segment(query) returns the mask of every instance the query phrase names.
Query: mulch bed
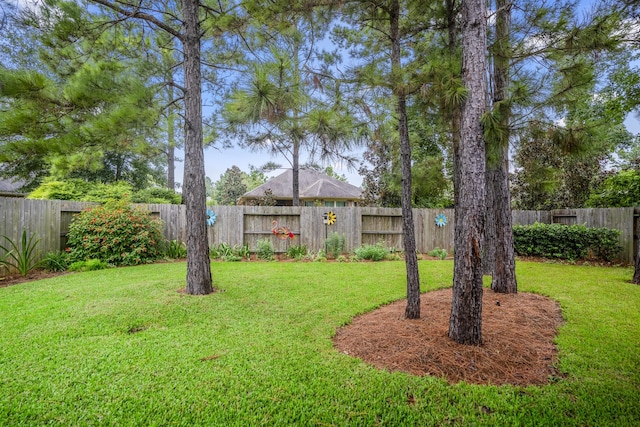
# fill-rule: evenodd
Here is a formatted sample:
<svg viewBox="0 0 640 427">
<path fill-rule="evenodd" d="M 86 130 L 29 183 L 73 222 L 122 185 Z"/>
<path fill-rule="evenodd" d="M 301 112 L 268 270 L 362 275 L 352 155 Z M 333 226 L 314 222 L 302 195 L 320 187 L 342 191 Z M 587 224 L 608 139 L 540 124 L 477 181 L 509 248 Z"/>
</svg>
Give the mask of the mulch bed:
<svg viewBox="0 0 640 427">
<path fill-rule="evenodd" d="M 524 293 L 505 295 L 485 289 L 483 296 L 482 332 L 483 343 L 480 347 L 457 344 L 448 337 L 452 292 L 450 288 L 421 294 L 421 319 L 409 320 L 404 318 L 406 300 L 398 301 L 354 318 L 352 323 L 339 329 L 334 339 L 335 347 L 341 352 L 356 357 L 378 368 L 393 371 L 401 371 L 420 376 L 428 375 L 445 378 L 449 383 L 465 382 L 479 384 L 542 385 L 561 375 L 555 367 L 557 349 L 553 341 L 563 320 L 558 304 L 546 297 L 534 294 Z"/>
</svg>

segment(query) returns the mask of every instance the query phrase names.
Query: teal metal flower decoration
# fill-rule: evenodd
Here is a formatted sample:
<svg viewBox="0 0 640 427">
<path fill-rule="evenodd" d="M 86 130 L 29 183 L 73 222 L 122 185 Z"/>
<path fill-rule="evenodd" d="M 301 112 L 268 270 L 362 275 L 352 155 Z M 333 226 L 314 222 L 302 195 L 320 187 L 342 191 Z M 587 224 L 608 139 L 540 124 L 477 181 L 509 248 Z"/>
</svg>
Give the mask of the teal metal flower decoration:
<svg viewBox="0 0 640 427">
<path fill-rule="evenodd" d="M 437 214 L 435 218 L 435 222 L 436 226 L 441 227 L 445 226 L 447 223 L 447 217 L 443 214 Z"/>
<path fill-rule="evenodd" d="M 216 214 L 211 210 L 207 209 L 206 211 L 207 217 L 207 221 L 206 219 L 207 225 L 208 226 L 212 226 L 215 224 L 216 218 Z"/>
</svg>

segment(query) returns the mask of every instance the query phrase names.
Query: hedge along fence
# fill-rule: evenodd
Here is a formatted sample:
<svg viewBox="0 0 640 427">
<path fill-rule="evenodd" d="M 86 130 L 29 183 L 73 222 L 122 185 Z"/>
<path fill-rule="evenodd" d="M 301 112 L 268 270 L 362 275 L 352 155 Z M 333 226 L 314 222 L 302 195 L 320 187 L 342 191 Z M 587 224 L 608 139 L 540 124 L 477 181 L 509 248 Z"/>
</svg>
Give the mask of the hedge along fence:
<svg viewBox="0 0 640 427">
<path fill-rule="evenodd" d="M 325 238 L 333 232 L 345 234 L 345 251 L 349 252 L 363 244 L 374 244 L 383 239 L 388 246 L 403 250 L 401 209 L 364 207 L 270 207 L 248 206 L 216 206 L 210 209 L 216 214 L 216 222 L 208 228 L 208 238 L 210 246 L 226 243 L 230 245 L 249 245 L 250 251 L 255 251 L 255 241 L 270 237 L 277 252 L 285 252 L 290 245 L 304 245 L 310 250 L 324 249 Z M 34 233 L 40 240 L 38 247 L 40 253 L 64 249 L 66 245 L 66 235 L 73 216 L 95 203 L 46 200 L 36 200 L 0 197 L 0 236 L 5 235 L 18 242 L 24 227 L 29 234 Z M 549 211 L 513 211 L 513 224 L 529 225 L 536 222 L 544 223 L 583 224 L 589 227 L 604 227 L 620 230 L 620 243 L 623 248 L 617 261 L 631 263 L 634 259 L 634 212 L 640 208 L 613 208 L 609 209 L 584 209 Z M 446 249 L 449 253 L 453 253 L 454 225 L 454 210 L 414 209 L 414 218 L 417 250 L 421 253 L 426 253 L 436 248 Z M 164 221 L 163 234 L 169 240 L 186 241 L 186 209 L 184 205 L 149 204 L 138 205 Z M 294 233 L 295 239 L 279 240 L 272 232 L 272 224 L 274 220 Z M 329 211 L 335 212 L 337 219 L 335 225 L 327 226 L 323 223 L 323 214 Z M 437 214 L 444 214 L 448 222 L 442 227 L 438 227 L 435 222 Z"/>
</svg>

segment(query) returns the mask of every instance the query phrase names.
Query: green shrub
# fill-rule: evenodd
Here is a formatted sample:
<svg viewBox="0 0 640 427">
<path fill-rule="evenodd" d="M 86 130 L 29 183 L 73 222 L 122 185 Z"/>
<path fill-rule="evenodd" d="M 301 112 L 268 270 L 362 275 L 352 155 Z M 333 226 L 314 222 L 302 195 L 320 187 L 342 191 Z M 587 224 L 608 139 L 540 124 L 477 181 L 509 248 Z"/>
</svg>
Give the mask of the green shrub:
<svg viewBox="0 0 640 427">
<path fill-rule="evenodd" d="M 229 244 L 222 242 L 210 252 L 210 256 L 213 258 L 225 258 L 230 256 L 233 255 L 233 250 L 231 246 Z"/>
<path fill-rule="evenodd" d="M 346 262 L 349 260 L 343 255 L 339 255 L 336 259 L 336 261 L 341 263 Z"/>
<path fill-rule="evenodd" d="M 250 251 L 248 245 L 235 245 L 232 247 L 228 244 L 223 242 L 216 247 L 210 249 L 210 254 L 211 258 L 234 262 L 243 260 L 243 258 L 250 259 Z"/>
<path fill-rule="evenodd" d="M 307 247 L 303 245 L 298 245 L 300 246 L 291 246 L 288 248 L 286 253 L 289 258 L 293 259 L 298 260 L 298 261 L 302 259 L 306 256 L 308 252 Z"/>
<path fill-rule="evenodd" d="M 325 244 L 327 249 L 327 254 L 333 256 L 331 257 L 336 258 L 343 253 L 346 239 L 344 234 L 340 234 L 336 232 L 332 232 L 330 236 L 325 240 Z"/>
<path fill-rule="evenodd" d="M 172 204 L 180 204 L 182 200 L 182 196 L 174 191 L 166 188 L 148 188 L 134 192 L 130 199 L 134 203 L 149 203 Z"/>
<path fill-rule="evenodd" d="M 612 261 L 622 249 L 618 240 L 620 231 L 604 228 L 588 228 L 584 225 L 578 225 L 544 224 L 537 223 L 527 226 L 513 226 L 515 250 L 518 255 L 525 256 L 536 256 L 551 258 L 571 260 L 584 259 L 590 256 L 606 261 Z"/>
<path fill-rule="evenodd" d="M 29 194 L 28 198 L 33 199 L 66 200 L 82 200 L 84 196 L 91 188 L 93 184 L 87 182 L 81 179 L 67 179 L 63 181 L 52 178 L 46 178 L 40 185 Z"/>
<path fill-rule="evenodd" d="M 443 260 L 448 256 L 448 252 L 446 249 L 436 248 L 428 252 L 428 256 L 439 258 Z"/>
<path fill-rule="evenodd" d="M 8 267 L 12 267 L 18 271 L 22 276 L 26 276 L 28 273 L 39 265 L 37 247 L 40 240 L 36 238 L 34 233 L 28 239 L 26 229 L 23 229 L 20 243 L 15 242 L 6 236 L 1 236 L 8 242 L 8 246 L 0 245 L 0 249 L 6 253 L 0 261 L 0 265 Z"/>
<path fill-rule="evenodd" d="M 241 245 L 243 246 L 238 245 L 237 248 L 234 245 L 234 250 L 236 255 L 242 258 L 249 260 L 251 255 L 250 250 L 248 245 Z"/>
<path fill-rule="evenodd" d="M 120 181 L 107 184 L 99 183 L 93 183 L 92 186 L 80 200 L 85 201 L 103 203 L 119 200 L 129 200 L 133 192 L 132 186 L 126 182 Z"/>
<path fill-rule="evenodd" d="M 356 248 L 354 252 L 357 259 L 361 260 L 365 260 L 380 261 L 385 259 L 390 252 L 390 250 L 386 247 L 384 242 L 379 242 L 375 245 L 365 244 L 358 248 Z"/>
<path fill-rule="evenodd" d="M 165 248 L 165 257 L 173 259 L 179 259 L 186 258 L 187 254 L 187 249 L 185 243 L 177 240 L 172 240 L 167 242 Z"/>
<path fill-rule="evenodd" d="M 275 252 L 274 247 L 270 239 L 267 238 L 256 241 L 256 254 L 259 259 L 265 260 L 269 261 L 273 259 Z"/>
<path fill-rule="evenodd" d="M 98 259 L 92 258 L 94 259 L 88 259 L 84 261 L 77 261 L 72 263 L 69 267 L 69 271 L 88 271 L 99 270 L 107 268 L 107 263 Z"/>
<path fill-rule="evenodd" d="M 135 265 L 155 260 L 162 256 L 162 243 L 164 239 L 162 233 L 162 222 L 151 217 L 148 212 L 138 209 L 133 209 L 124 201 L 113 201 L 97 207 L 88 209 L 77 215 L 71 223 L 67 239 L 72 261 L 81 261 L 94 258 L 115 265 Z"/>
<path fill-rule="evenodd" d="M 63 251 L 51 251 L 46 254 L 41 261 L 41 266 L 45 269 L 52 272 L 61 272 L 67 270 L 69 267 L 69 261 L 70 257 L 68 252 Z"/>
</svg>

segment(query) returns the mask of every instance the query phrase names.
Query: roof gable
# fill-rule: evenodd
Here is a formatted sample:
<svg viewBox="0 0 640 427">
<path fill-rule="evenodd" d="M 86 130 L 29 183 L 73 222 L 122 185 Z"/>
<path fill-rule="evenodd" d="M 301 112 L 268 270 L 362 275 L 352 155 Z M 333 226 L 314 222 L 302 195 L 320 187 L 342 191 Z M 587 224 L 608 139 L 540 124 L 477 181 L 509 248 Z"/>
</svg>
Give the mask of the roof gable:
<svg viewBox="0 0 640 427">
<path fill-rule="evenodd" d="M 357 200 L 361 199 L 362 190 L 358 187 L 336 179 L 325 174 L 311 169 L 301 169 L 299 172 L 299 195 L 301 199 L 340 199 Z M 291 169 L 287 169 L 286 171 L 270 180 L 258 187 L 242 195 L 239 199 L 252 199 L 264 196 L 266 190 L 271 190 L 274 198 L 279 199 L 292 199 L 292 191 L 293 173 Z"/>
</svg>

